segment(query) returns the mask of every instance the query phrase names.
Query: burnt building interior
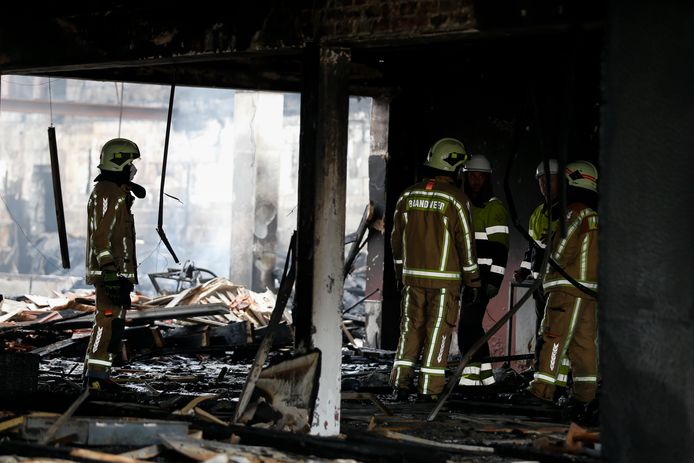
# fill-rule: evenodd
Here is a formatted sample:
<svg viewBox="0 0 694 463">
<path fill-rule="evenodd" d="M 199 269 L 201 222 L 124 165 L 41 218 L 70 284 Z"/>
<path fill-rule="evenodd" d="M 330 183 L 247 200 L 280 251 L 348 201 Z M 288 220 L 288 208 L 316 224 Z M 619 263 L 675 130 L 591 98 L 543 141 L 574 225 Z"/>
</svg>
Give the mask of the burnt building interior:
<svg viewBox="0 0 694 463">
<path fill-rule="evenodd" d="M 112 396 L 89 397 L 82 392 L 73 371 L 81 365 L 86 344 L 64 333 L 91 327 L 77 311 L 57 318 L 2 325 L 0 448 L 1 459 L 52 458 L 73 461 L 290 461 L 344 459 L 348 461 L 692 461 L 694 442 L 691 344 L 694 307 L 688 276 L 694 274 L 694 221 L 690 212 L 694 106 L 691 92 L 694 7 L 683 2 L 565 1 L 323 0 L 308 2 L 259 1 L 179 6 L 161 2 L 103 2 L 99 4 L 7 7 L 0 20 L 0 75 L 163 85 L 172 88 L 191 87 L 296 93 L 300 98 L 296 230 L 285 258 L 276 261 L 276 295 L 258 326 L 204 318 L 230 312 L 228 301 L 248 296 L 235 285 L 215 285 L 222 299 L 212 297 L 199 268 L 187 267 L 190 288 L 176 300 L 184 314 L 168 299 L 153 299 L 128 317 L 129 347 L 123 347 L 119 376 L 125 389 Z M 533 171 L 543 159 L 587 160 L 598 166 L 600 190 L 599 409 L 593 427 L 573 434 L 562 407 L 535 408 L 513 398 L 525 381 L 510 362 L 529 355 L 494 360 L 507 381 L 492 389 L 467 392 L 456 389 L 438 403 L 392 403 L 387 379 L 399 334 L 400 304 L 390 245 L 393 212 L 399 193 L 418 179 L 431 142 L 443 137 L 459 138 L 470 152 L 493 159 L 495 193 L 512 211 L 511 244 L 504 286 L 494 303 L 493 323 L 511 311 L 510 277 L 528 245 L 521 231 L 539 200 Z M 350 245 L 345 223 L 348 98 L 371 98 L 367 209 Z M 345 317 L 344 286 L 360 245 L 366 250 L 362 316 Z M 368 346 L 354 341 L 353 324 L 363 325 Z M 3 314 L 12 295 L 2 283 Z M 185 325 L 169 323 L 178 317 L 198 322 Z M 163 194 L 158 185 L 150 185 L 150 195 Z M 89 298 L 77 298 L 77 305 L 90 306 Z M 164 211 L 164 228 L 173 227 Z"/>
</svg>

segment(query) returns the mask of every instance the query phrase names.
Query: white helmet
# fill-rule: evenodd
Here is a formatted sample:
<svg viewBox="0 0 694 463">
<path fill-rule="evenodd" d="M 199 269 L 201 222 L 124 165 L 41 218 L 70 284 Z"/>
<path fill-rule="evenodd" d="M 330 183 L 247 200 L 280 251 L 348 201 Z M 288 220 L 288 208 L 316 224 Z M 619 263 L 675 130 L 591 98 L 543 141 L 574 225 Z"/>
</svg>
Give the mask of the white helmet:
<svg viewBox="0 0 694 463">
<path fill-rule="evenodd" d="M 464 168 L 464 172 L 468 172 L 472 171 L 481 172 L 491 173 L 492 169 L 491 165 L 488 159 L 483 155 L 472 155 L 470 159 L 466 162 Z"/>
<path fill-rule="evenodd" d="M 98 166 L 101 170 L 115 172 L 122 172 L 128 164 L 132 164 L 133 160 L 140 158 L 140 152 L 138 146 L 133 142 L 127 139 L 121 138 L 116 138 L 105 143 L 101 150 L 100 157 L 100 163 Z"/>
<path fill-rule="evenodd" d="M 558 161 L 555 159 L 548 159 L 550 175 L 558 174 Z M 535 178 L 537 179 L 541 176 L 545 174 L 544 161 L 539 163 L 536 169 Z"/>
<path fill-rule="evenodd" d="M 582 161 L 575 161 L 568 164 L 565 169 L 565 175 L 569 185 L 575 187 L 587 189 L 597 193 L 597 186 L 598 172 L 595 166 L 589 162 L 580 160 Z"/>
<path fill-rule="evenodd" d="M 439 140 L 430 148 L 425 165 L 432 168 L 449 172 L 455 172 L 468 158 L 464 145 L 459 140 L 452 138 L 444 138 Z"/>
</svg>

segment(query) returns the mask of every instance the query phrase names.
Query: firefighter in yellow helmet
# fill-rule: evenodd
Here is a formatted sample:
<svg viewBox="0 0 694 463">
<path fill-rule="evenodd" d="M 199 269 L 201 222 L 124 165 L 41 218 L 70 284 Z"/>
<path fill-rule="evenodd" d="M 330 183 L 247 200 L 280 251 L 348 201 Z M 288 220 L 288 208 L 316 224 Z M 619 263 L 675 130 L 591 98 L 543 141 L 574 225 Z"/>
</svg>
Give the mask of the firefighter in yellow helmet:
<svg viewBox="0 0 694 463">
<path fill-rule="evenodd" d="M 475 249 L 474 236 L 467 198 L 457 183 L 459 172 L 468 156 L 462 143 L 454 138 L 442 138 L 430 148 L 425 166 L 425 178 L 405 190 L 398 199 L 394 216 L 391 240 L 396 276 L 402 287 L 400 336 L 390 380 L 398 400 L 405 400 L 413 387 L 413 368 L 422 356 L 417 388 L 422 400 L 435 400 L 444 387 L 448 353 L 458 314 L 461 284 L 474 288 L 474 298 L 478 298 L 481 284 Z"/>
<path fill-rule="evenodd" d="M 89 197 L 87 211 L 86 282 L 95 286 L 96 296 L 96 312 L 94 326 L 85 357 L 84 382 L 87 388 L 98 390 L 114 387 L 109 378 L 113 359 L 119 349 L 124 329 L 125 315 L 131 303 L 130 293 L 138 282 L 134 219 L 131 209 L 135 196 L 143 199 L 146 193 L 143 187 L 132 182 L 137 171 L 132 161 L 140 157 L 139 147 L 132 141 L 117 137 L 105 143 L 100 154 L 99 174 L 95 179 L 96 183 Z"/>
<path fill-rule="evenodd" d="M 530 386 L 530 393 L 542 399 L 552 401 L 556 386 L 566 382 L 566 378 L 560 367 L 570 365 L 573 379 L 571 403 L 572 419 L 580 424 L 585 419 L 589 404 L 595 397 L 597 389 L 598 368 L 597 355 L 597 299 L 578 288 L 552 268 L 548 268 L 543 281 L 543 288 L 548 297 L 541 331 L 544 342 L 540 353 L 538 369 Z M 594 165 L 586 161 L 578 161 L 567 164 L 564 174 L 567 185 L 566 237 L 562 238 L 555 233 L 551 241 L 551 256 L 570 276 L 584 287 L 597 293 L 598 249 L 597 179 L 598 173 Z"/>
</svg>

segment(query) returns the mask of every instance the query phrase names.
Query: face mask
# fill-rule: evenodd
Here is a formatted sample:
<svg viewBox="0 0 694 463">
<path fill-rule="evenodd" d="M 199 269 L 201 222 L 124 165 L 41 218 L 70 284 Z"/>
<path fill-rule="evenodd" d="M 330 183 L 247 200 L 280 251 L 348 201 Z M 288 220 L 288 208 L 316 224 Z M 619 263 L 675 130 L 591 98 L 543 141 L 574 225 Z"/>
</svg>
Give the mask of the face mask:
<svg viewBox="0 0 694 463">
<path fill-rule="evenodd" d="M 134 179 L 135 175 L 137 172 L 137 170 L 134 164 L 130 164 L 130 169 L 129 180 L 131 181 Z"/>
</svg>

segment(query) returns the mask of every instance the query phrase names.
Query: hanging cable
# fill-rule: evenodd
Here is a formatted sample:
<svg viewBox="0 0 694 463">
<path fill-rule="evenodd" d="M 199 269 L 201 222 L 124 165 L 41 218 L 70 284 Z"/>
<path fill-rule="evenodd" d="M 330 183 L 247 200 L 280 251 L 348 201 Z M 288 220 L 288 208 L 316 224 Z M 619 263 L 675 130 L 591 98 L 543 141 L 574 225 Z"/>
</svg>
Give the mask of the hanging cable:
<svg viewBox="0 0 694 463">
<path fill-rule="evenodd" d="M 124 92 L 124 84 L 122 81 L 121 84 L 120 95 L 119 95 L 117 83 L 114 82 L 116 89 L 117 97 L 119 98 L 120 102 L 119 118 L 118 131 L 118 138 L 122 137 L 121 136 L 122 117 L 123 115 Z"/>
<path fill-rule="evenodd" d="M 49 102 L 50 122 L 50 127 L 53 127 L 53 121 L 52 100 L 52 95 L 51 80 L 52 79 L 48 78 L 48 84 Z"/>
</svg>

